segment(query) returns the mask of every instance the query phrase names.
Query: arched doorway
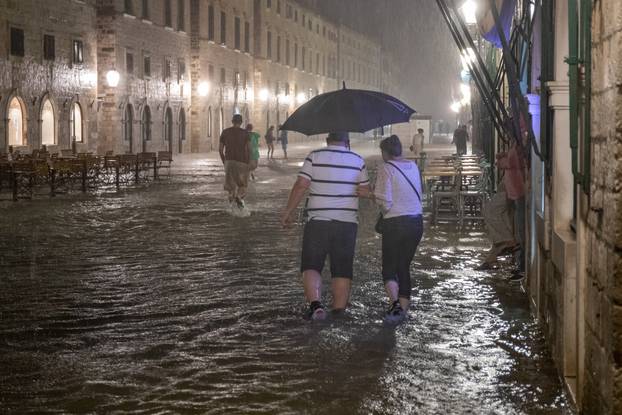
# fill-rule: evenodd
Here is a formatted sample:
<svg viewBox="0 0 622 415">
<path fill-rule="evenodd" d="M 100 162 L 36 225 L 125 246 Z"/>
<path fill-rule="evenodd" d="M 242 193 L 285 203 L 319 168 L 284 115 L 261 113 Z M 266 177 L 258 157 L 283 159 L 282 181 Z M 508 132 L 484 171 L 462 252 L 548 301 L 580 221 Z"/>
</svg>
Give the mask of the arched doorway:
<svg viewBox="0 0 622 415">
<path fill-rule="evenodd" d="M 142 114 L 141 125 L 142 129 L 141 133 L 142 143 L 142 151 L 145 152 L 147 151 L 147 142 L 151 140 L 151 128 L 152 118 L 150 108 L 149 106 L 145 106 Z"/>
<path fill-rule="evenodd" d="M 186 121 L 185 112 L 183 108 L 180 110 L 179 117 L 179 153 L 183 153 L 183 144 L 186 138 Z"/>
<path fill-rule="evenodd" d="M 21 146 L 26 145 L 26 109 L 21 99 L 16 96 L 9 101 L 7 117 L 8 121 L 7 131 L 8 145 L 11 146 Z"/>
<path fill-rule="evenodd" d="M 41 108 L 40 118 L 41 126 L 41 138 L 41 145 L 49 146 L 50 145 L 55 145 L 57 141 L 56 138 L 56 120 L 55 111 L 50 99 L 46 97 L 43 101 Z"/>
<path fill-rule="evenodd" d="M 126 106 L 124 116 L 124 123 L 123 127 L 124 131 L 124 140 L 125 144 L 129 147 L 129 152 L 132 153 L 134 152 L 133 128 L 134 120 L 134 113 L 132 105 L 128 103 Z"/>
<path fill-rule="evenodd" d="M 167 107 L 165 112 L 164 123 L 164 139 L 168 144 L 168 149 L 171 153 L 173 150 L 172 140 L 173 132 L 173 116 L 171 108 Z"/>
<path fill-rule="evenodd" d="M 71 107 L 70 112 L 70 137 L 73 151 L 76 152 L 76 143 L 83 143 L 83 121 L 82 110 L 80 104 L 76 102 L 74 102 Z"/>
</svg>

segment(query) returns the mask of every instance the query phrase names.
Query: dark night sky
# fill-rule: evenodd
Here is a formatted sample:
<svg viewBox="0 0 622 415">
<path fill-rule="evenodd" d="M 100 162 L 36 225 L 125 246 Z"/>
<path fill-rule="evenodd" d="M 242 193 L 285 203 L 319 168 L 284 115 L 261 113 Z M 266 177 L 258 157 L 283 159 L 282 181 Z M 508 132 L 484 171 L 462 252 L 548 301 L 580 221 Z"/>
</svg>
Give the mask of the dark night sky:
<svg viewBox="0 0 622 415">
<path fill-rule="evenodd" d="M 323 13 L 334 17 L 335 22 L 340 18 L 343 23 L 379 39 L 386 48 L 394 53 L 395 58 L 402 68 L 400 86 L 404 92 L 403 98 L 420 113 L 430 114 L 436 118 L 452 119 L 454 117 L 449 110 L 453 92 L 457 91 L 459 83 L 460 64 L 458 50 L 440 13 L 435 0 L 299 0 L 302 4 L 313 5 Z"/>
</svg>

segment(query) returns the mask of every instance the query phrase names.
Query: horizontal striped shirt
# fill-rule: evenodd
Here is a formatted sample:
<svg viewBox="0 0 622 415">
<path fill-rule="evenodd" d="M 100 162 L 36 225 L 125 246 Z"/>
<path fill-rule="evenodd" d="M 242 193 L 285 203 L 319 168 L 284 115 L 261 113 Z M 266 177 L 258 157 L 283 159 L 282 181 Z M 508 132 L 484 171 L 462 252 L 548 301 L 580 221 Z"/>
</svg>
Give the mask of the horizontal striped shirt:
<svg viewBox="0 0 622 415">
<path fill-rule="evenodd" d="M 366 167 L 363 158 L 355 153 L 339 146 L 329 146 L 312 152 L 306 158 L 298 175 L 311 181 L 307 210 L 310 219 L 321 220 L 332 220 L 357 223 L 358 199 L 356 193 L 358 185 L 368 185 L 369 181 Z"/>
</svg>

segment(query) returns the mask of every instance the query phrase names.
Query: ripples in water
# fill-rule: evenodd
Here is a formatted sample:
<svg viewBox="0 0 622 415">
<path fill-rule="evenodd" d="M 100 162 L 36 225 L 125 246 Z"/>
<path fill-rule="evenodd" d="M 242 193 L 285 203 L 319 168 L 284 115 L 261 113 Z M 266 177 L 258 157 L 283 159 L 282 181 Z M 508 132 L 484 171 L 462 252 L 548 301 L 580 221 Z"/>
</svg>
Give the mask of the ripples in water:
<svg viewBox="0 0 622 415">
<path fill-rule="evenodd" d="M 372 231 L 376 210 L 363 202 L 352 305 L 346 315 L 318 325 L 301 321 L 303 299 L 297 267 L 301 241 L 299 229 L 281 230 L 277 219 L 297 164 L 262 167 L 248 200 L 254 214 L 249 218 L 231 218 L 221 197 L 221 170 L 210 162 L 196 162 L 186 171 L 180 171 L 169 181 L 122 192 L 0 205 L 0 269 L 0 412 L 9 413 L 270 413 L 351 414 L 438 413 L 569 413 L 568 405 L 536 324 L 531 320 L 525 295 L 493 274 L 473 271 L 477 254 L 487 246 L 480 229 L 460 235 L 452 225 L 429 226 L 415 261 L 413 311 L 407 322 L 394 330 L 381 326 L 384 303 L 380 271 L 379 238 Z"/>
</svg>

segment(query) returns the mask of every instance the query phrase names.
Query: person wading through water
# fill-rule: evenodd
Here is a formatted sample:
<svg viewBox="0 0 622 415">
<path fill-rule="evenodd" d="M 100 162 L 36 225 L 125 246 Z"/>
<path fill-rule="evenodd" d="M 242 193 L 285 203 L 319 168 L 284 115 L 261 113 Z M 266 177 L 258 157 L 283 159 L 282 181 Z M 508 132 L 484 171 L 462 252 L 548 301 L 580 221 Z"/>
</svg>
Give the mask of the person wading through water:
<svg viewBox="0 0 622 415">
<path fill-rule="evenodd" d="M 332 308 L 334 312 L 344 311 L 348 303 L 353 275 L 353 267 L 358 221 L 358 202 L 357 193 L 366 196 L 369 192 L 369 181 L 366 167 L 362 157 L 346 148 L 349 141 L 347 133 L 330 133 L 327 139 L 327 147 L 313 151 L 306 157 L 281 218 L 282 226 L 289 226 L 294 220 L 294 213 L 308 189 L 309 197 L 307 210 L 309 217 L 304 229 L 301 262 L 301 270 L 305 297 L 309 304 L 305 317 L 312 320 L 322 320 L 326 318 L 326 311 L 321 294 L 322 280 L 321 273 L 324 267 L 326 256 L 330 257 L 331 285 L 333 301 Z"/>
</svg>

